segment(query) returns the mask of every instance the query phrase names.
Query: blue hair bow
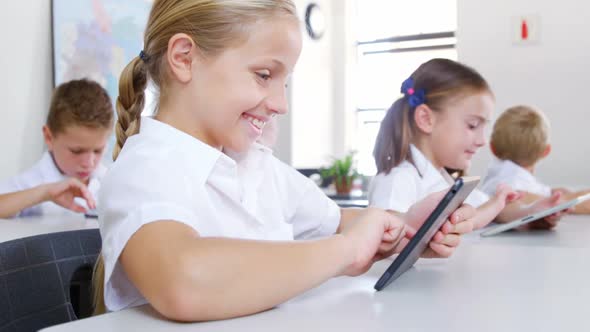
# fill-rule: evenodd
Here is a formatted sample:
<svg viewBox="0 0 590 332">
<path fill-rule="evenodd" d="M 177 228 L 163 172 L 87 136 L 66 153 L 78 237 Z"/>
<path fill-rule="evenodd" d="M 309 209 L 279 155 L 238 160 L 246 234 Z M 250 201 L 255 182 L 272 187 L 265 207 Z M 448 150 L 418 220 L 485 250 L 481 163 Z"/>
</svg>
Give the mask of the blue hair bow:
<svg viewBox="0 0 590 332">
<path fill-rule="evenodd" d="M 425 103 L 426 101 L 426 95 L 424 89 L 420 89 L 416 90 L 414 87 L 414 80 L 410 77 L 403 82 L 401 87 L 401 91 L 408 100 L 409 105 L 414 108 Z"/>
</svg>

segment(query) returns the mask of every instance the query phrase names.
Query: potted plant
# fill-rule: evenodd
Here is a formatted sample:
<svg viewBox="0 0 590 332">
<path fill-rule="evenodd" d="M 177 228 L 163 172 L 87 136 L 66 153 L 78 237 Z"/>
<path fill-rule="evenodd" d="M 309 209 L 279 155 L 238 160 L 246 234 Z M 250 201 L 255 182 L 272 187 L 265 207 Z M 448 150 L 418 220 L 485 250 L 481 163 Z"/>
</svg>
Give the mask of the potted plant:
<svg viewBox="0 0 590 332">
<path fill-rule="evenodd" d="M 327 168 L 321 170 L 321 174 L 322 178 L 332 178 L 336 187 L 336 191 L 338 195 L 349 195 L 351 191 L 352 187 L 353 180 L 359 176 L 358 172 L 354 166 L 353 155 L 354 157 L 354 152 L 349 152 L 344 158 L 340 159 L 335 158 L 332 164 Z"/>
</svg>

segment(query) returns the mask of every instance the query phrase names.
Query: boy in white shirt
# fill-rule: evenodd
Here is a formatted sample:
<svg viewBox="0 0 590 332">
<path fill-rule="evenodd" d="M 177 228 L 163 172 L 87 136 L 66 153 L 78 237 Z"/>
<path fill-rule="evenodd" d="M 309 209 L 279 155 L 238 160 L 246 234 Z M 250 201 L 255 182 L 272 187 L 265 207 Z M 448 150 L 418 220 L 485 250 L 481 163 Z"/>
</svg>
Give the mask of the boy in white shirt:
<svg viewBox="0 0 590 332">
<path fill-rule="evenodd" d="M 554 189 L 543 183 L 534 175 L 535 167 L 539 161 L 549 155 L 551 148 L 549 141 L 549 124 L 545 116 L 541 111 L 529 106 L 514 106 L 505 111 L 497 120 L 494 126 L 490 144 L 491 149 L 496 158 L 491 163 L 481 188 L 484 192 L 491 193 L 499 183 L 506 183 L 516 190 L 521 191 L 524 195 L 523 200 L 532 202 L 541 197 L 547 197 L 557 191 L 561 192 L 566 201 L 590 192 L 590 190 L 574 192 L 562 188 Z M 576 205 L 572 212 L 578 214 L 590 214 L 590 201 Z"/>
<path fill-rule="evenodd" d="M 65 83 L 56 88 L 53 94 L 46 123 L 42 130 L 47 150 L 36 164 L 27 170 L 7 180 L 0 184 L 0 194 L 22 193 L 11 198 L 20 202 L 12 207 L 19 207 L 18 211 L 12 211 L 3 217 L 17 216 L 21 217 L 51 214 L 78 213 L 94 208 L 94 202 L 90 203 L 97 194 L 100 186 L 99 181 L 107 169 L 100 163 L 108 138 L 112 131 L 114 117 L 112 104 L 106 91 L 96 82 L 83 79 Z M 72 205 L 57 203 L 53 195 L 46 195 L 52 190 L 46 190 L 49 183 L 63 183 L 53 189 L 63 189 L 63 185 L 67 184 L 66 193 L 84 198 Z M 69 181 L 70 177 L 76 179 L 83 184 L 81 188 L 76 183 Z M 37 189 L 29 191 L 23 196 L 23 190 Z M 81 194 L 88 188 L 88 195 Z"/>
</svg>

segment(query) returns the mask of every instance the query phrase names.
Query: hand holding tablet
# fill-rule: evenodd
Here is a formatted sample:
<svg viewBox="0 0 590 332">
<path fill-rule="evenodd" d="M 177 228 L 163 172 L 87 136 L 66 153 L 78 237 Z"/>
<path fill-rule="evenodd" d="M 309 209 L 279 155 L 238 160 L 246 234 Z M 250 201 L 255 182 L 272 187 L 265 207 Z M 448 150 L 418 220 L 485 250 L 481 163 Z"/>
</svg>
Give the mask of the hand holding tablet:
<svg viewBox="0 0 590 332">
<path fill-rule="evenodd" d="M 463 202 L 479 182 L 479 178 L 458 178 L 427 219 L 393 262 L 377 282 L 375 286 L 375 290 L 381 290 L 411 267 L 425 250 L 430 242 L 437 232 L 447 219 Z"/>
<path fill-rule="evenodd" d="M 576 205 L 585 201 L 590 200 L 590 194 L 586 194 L 548 209 L 538 212 L 510 222 L 493 227 L 481 233 L 482 237 L 492 236 L 504 232 L 546 217 L 561 211 L 571 208 Z"/>
</svg>

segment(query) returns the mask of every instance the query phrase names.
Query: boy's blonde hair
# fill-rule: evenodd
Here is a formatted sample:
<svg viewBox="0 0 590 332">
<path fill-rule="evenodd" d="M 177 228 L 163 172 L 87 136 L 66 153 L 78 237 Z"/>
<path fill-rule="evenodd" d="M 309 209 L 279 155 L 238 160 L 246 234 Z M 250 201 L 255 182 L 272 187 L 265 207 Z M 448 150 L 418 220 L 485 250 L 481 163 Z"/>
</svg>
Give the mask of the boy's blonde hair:
<svg viewBox="0 0 590 332">
<path fill-rule="evenodd" d="M 85 79 L 68 81 L 60 85 L 53 92 L 46 123 L 53 135 L 63 133 L 69 126 L 82 126 L 92 128 L 113 129 L 114 113 L 112 104 L 107 92 L 96 82 Z"/>
<path fill-rule="evenodd" d="M 500 159 L 505 160 L 509 160 L 523 167 L 528 167 L 533 165 L 541 158 L 548 145 L 549 133 L 549 125 L 545 116 L 541 111 L 529 106 L 519 105 L 510 108 L 500 115 L 494 125 L 491 140 L 491 144 L 494 154 Z"/>
<path fill-rule="evenodd" d="M 127 65 L 121 74 L 119 82 L 119 94 L 116 105 L 118 119 L 115 130 L 117 140 L 113 153 L 113 159 L 116 159 L 127 138 L 139 132 L 142 111 L 144 106 L 144 92 L 149 78 L 159 90 L 161 98 L 166 96 L 167 84 L 167 68 L 166 55 L 170 38 L 179 33 L 188 34 L 204 56 L 214 57 L 230 47 L 238 45 L 247 40 L 252 25 L 259 21 L 281 15 L 297 19 L 296 9 L 292 0 L 154 0 L 144 35 L 144 50 Z M 94 270 L 94 314 L 105 313 L 103 288 L 104 278 L 104 263 L 100 254 Z"/>
</svg>

